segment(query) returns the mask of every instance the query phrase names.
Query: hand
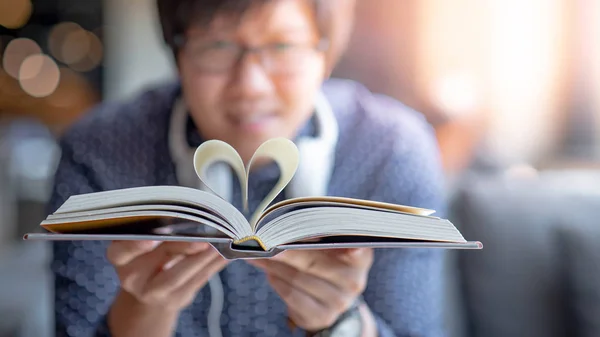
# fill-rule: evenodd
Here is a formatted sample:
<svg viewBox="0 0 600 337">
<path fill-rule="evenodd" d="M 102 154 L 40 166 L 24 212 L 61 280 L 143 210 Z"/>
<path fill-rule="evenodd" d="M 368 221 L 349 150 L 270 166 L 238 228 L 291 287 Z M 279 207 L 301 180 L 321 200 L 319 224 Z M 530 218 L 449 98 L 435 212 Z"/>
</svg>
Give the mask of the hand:
<svg viewBox="0 0 600 337">
<path fill-rule="evenodd" d="M 331 326 L 343 312 L 347 310 L 364 290 L 373 260 L 373 251 L 369 249 L 349 249 L 345 250 L 301 251 L 288 251 L 281 253 L 273 258 L 264 260 L 249 260 L 249 263 L 265 271 L 271 285 L 287 305 L 290 317 L 296 325 L 308 331 L 317 331 Z"/>
<path fill-rule="evenodd" d="M 143 306 L 148 307 L 161 308 L 177 312 L 191 304 L 197 293 L 207 282 L 210 277 L 222 269 L 228 263 L 208 243 L 200 242 L 168 242 L 160 243 L 149 241 L 119 241 L 111 243 L 107 250 L 107 258 L 114 265 L 121 283 L 121 288 Z"/>
</svg>

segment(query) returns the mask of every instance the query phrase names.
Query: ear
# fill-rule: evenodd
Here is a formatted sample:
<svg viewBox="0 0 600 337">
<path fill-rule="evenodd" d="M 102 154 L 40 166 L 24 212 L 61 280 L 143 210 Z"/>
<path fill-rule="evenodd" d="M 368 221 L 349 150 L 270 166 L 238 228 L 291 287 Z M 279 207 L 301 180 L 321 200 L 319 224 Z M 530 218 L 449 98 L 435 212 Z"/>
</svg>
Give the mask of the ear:
<svg viewBox="0 0 600 337">
<path fill-rule="evenodd" d="M 174 48 L 170 48 L 175 68 L 176 71 L 178 76 L 181 76 L 181 53 L 180 49 Z"/>
</svg>

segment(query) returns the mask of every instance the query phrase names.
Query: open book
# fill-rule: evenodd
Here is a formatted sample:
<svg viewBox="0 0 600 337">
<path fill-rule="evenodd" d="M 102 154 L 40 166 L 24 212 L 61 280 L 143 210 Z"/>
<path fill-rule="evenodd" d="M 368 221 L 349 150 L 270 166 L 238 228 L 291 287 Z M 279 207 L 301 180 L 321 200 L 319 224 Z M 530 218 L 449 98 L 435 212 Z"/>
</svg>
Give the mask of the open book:
<svg viewBox="0 0 600 337">
<path fill-rule="evenodd" d="M 467 241 L 450 221 L 432 215 L 434 210 L 349 198 L 324 196 L 295 198 L 272 204 L 276 197 L 293 178 L 299 163 L 299 153 L 294 143 L 286 138 L 275 138 L 264 143 L 259 147 L 246 167 L 236 150 L 225 142 L 215 140 L 207 141 L 198 147 L 194 155 L 194 170 L 209 191 L 177 186 L 149 186 L 99 192 L 72 196 L 41 223 L 44 233 L 25 234 L 25 240 L 144 240 L 167 241 L 208 241 L 226 258 L 243 258 L 268 257 L 288 249 L 318 249 L 364 247 L 399 247 L 481 249 L 481 242 Z M 277 183 L 249 218 L 211 189 L 207 177 L 208 168 L 218 162 L 226 162 L 238 177 L 241 184 L 244 211 L 248 211 L 248 176 L 253 163 L 264 158 L 275 161 L 280 168 L 280 176 Z"/>
</svg>

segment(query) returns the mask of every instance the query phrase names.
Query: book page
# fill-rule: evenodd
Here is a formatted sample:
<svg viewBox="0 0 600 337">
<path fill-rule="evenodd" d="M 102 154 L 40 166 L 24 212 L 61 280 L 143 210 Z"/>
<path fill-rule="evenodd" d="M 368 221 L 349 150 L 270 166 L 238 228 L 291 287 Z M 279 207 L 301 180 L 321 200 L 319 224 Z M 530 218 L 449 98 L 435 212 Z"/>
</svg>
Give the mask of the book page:
<svg viewBox="0 0 600 337">
<path fill-rule="evenodd" d="M 175 212 L 197 216 L 207 220 L 207 225 L 227 234 L 230 237 L 237 237 L 243 234 L 237 232 L 235 227 L 230 224 L 225 220 L 213 214 L 209 211 L 181 205 L 163 204 L 146 204 L 142 205 L 138 205 L 118 207 L 79 212 L 75 212 L 63 214 L 51 214 L 41 223 L 41 227 L 45 227 L 52 223 L 56 226 L 60 226 L 64 223 L 68 223 L 70 219 L 86 219 L 90 220 L 98 216 L 111 216 L 115 217 L 130 212 L 144 211 L 148 212 L 159 211 L 166 211 Z M 92 226 L 95 224 L 91 221 L 89 229 L 97 229 Z"/>
<path fill-rule="evenodd" d="M 191 233 L 203 233 L 207 236 L 229 237 L 233 239 L 241 238 L 239 234 L 232 232 L 228 229 L 219 225 L 207 218 L 190 214 L 167 211 L 133 211 L 110 214 L 97 214 L 93 216 L 82 215 L 61 219 L 43 221 L 41 226 L 52 233 L 79 234 L 163 234 L 170 232 L 174 234 Z M 209 227 L 217 230 L 205 230 Z"/>
<path fill-rule="evenodd" d="M 252 216 L 249 222 L 255 232 L 257 223 L 266 208 L 289 183 L 295 174 L 299 164 L 299 152 L 296 146 L 291 140 L 284 138 L 275 138 L 267 141 L 258 148 L 254 154 L 248 166 L 247 174 L 249 174 L 253 162 L 262 157 L 269 158 L 276 162 L 280 170 L 280 178 L 268 195 L 263 199 Z"/>
<path fill-rule="evenodd" d="M 370 209 L 328 206 L 295 209 L 286 213 L 262 225 L 256 235 L 263 243 L 268 250 L 283 244 L 318 238 L 341 236 L 361 236 L 367 238 L 387 238 L 405 240 L 436 241 L 464 243 L 466 241 L 461 234 L 450 221 L 438 218 L 398 212 L 381 211 Z"/>
<path fill-rule="evenodd" d="M 263 214 L 259 221 L 273 212 L 286 209 L 290 207 L 295 208 L 296 205 L 301 207 L 327 205 L 335 205 L 351 207 L 366 208 L 370 208 L 405 213 L 423 216 L 431 216 L 436 212 L 434 210 L 403 205 L 367 200 L 343 197 L 327 196 L 314 196 L 312 197 L 301 197 L 284 200 L 273 205 L 263 212 Z"/>
<path fill-rule="evenodd" d="M 246 218 L 232 205 L 212 193 L 192 188 L 177 186 L 145 186 L 139 187 L 97 192 L 72 196 L 53 214 L 52 218 L 80 212 L 92 212 L 98 210 L 105 210 L 109 213 L 113 213 L 115 208 L 134 206 L 142 206 L 147 209 L 157 204 L 166 205 L 174 205 L 194 208 L 211 213 L 223 219 L 224 223 L 229 224 L 232 232 L 238 233 L 243 237 L 253 234 Z"/>
<path fill-rule="evenodd" d="M 248 200 L 248 191 L 247 176 L 244 163 L 238 153 L 232 146 L 225 142 L 217 140 L 211 140 L 202 143 L 196 150 L 194 156 L 194 168 L 197 175 L 204 185 L 208 187 L 214 195 L 219 195 L 215 191 L 214 185 L 212 188 L 208 183 L 207 170 L 213 164 L 217 162 L 224 162 L 230 165 L 233 169 L 239 180 L 241 187 L 244 211 L 247 211 L 248 207 L 247 198 Z"/>
</svg>

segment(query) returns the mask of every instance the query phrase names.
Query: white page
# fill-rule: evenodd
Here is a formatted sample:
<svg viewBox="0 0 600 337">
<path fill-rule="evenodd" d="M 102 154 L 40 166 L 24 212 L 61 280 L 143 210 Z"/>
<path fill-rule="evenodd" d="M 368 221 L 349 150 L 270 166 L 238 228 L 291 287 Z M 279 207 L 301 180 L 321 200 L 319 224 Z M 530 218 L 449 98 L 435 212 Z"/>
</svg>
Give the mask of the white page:
<svg viewBox="0 0 600 337">
<path fill-rule="evenodd" d="M 202 143 L 196 150 L 194 156 L 194 168 L 197 175 L 204 185 L 208 187 L 215 195 L 219 195 L 215 191 L 215 187 L 211 187 L 208 183 L 207 171 L 210 166 L 217 162 L 224 162 L 230 165 L 236 174 L 241 185 L 243 207 L 246 212 L 248 207 L 247 200 L 248 196 L 247 177 L 245 166 L 241 158 L 237 152 L 232 146 L 225 142 L 217 140 L 211 140 Z"/>
<path fill-rule="evenodd" d="M 261 157 L 269 158 L 276 162 L 279 167 L 280 173 L 280 178 L 268 195 L 263 199 L 252 216 L 250 223 L 255 232 L 257 223 L 263 212 L 268 206 L 285 187 L 290 182 L 297 170 L 299 162 L 299 152 L 295 144 L 291 141 L 285 138 L 275 138 L 267 141 L 260 146 L 254 154 L 248 166 L 248 175 L 251 169 L 252 163 Z"/>
<path fill-rule="evenodd" d="M 216 229 L 222 233 L 235 239 L 241 238 L 219 226 L 217 226 L 209 220 L 197 216 L 168 211 L 134 211 L 130 212 L 125 212 L 114 214 L 99 214 L 92 217 L 87 216 L 77 217 L 71 217 L 63 219 L 53 220 L 43 220 L 42 227 L 52 232 L 62 232 L 66 230 L 69 232 L 81 227 L 78 223 L 90 221 L 104 221 L 105 225 L 100 225 L 100 227 L 109 227 L 111 223 L 127 222 L 128 220 L 132 220 L 132 223 L 139 220 L 160 218 L 169 219 L 169 218 L 198 223 L 202 225 L 207 225 Z"/>
<path fill-rule="evenodd" d="M 225 142 L 218 140 L 213 140 L 207 141 L 200 145 L 195 153 L 194 160 L 194 168 L 199 178 L 208 186 L 206 174 L 208 167 L 215 162 L 223 161 L 231 165 L 241 184 L 244 211 L 248 209 L 248 181 L 252 166 L 259 158 L 267 158 L 276 162 L 279 167 L 280 173 L 280 178 L 273 188 L 261 202 L 251 217 L 250 224 L 253 232 L 256 228 L 256 224 L 262 213 L 282 190 L 288 185 L 296 172 L 299 162 L 299 153 L 295 144 L 288 139 L 279 137 L 267 140 L 257 148 L 246 168 L 241 158 L 235 149 Z M 209 186 L 209 189 L 214 192 L 214 187 Z"/>
<path fill-rule="evenodd" d="M 207 220 L 207 225 L 211 227 L 215 228 L 231 237 L 235 237 L 243 235 L 242 233 L 236 233 L 236 230 L 228 223 L 222 219 L 208 212 L 193 208 L 178 205 L 150 204 L 145 205 L 137 205 L 87 211 L 68 213 L 63 214 L 49 215 L 42 224 L 51 222 L 56 223 L 67 221 L 68 219 L 77 218 L 82 219 L 100 216 L 114 215 L 122 213 L 140 211 L 169 211 L 183 213 L 191 213 Z"/>
<path fill-rule="evenodd" d="M 74 212 L 87 211 L 120 207 L 127 205 L 142 205 L 147 204 L 174 203 L 196 207 L 200 209 L 207 209 L 212 211 L 228 221 L 237 233 L 243 233 L 243 236 L 249 236 L 253 234 L 247 221 L 243 215 L 232 205 L 217 196 L 207 192 L 186 187 L 176 186 L 146 186 L 142 187 L 105 191 L 73 196 L 68 199 L 54 214 L 62 214 Z"/>
<path fill-rule="evenodd" d="M 317 207 L 292 211 L 261 227 L 257 234 L 266 246 L 270 248 L 282 244 L 314 237 L 334 235 L 356 235 L 392 237 L 407 239 L 441 241 L 453 241 L 462 243 L 466 242 L 458 230 L 447 220 L 435 218 L 406 215 L 400 213 L 384 212 L 360 209 L 344 208 Z"/>
</svg>

